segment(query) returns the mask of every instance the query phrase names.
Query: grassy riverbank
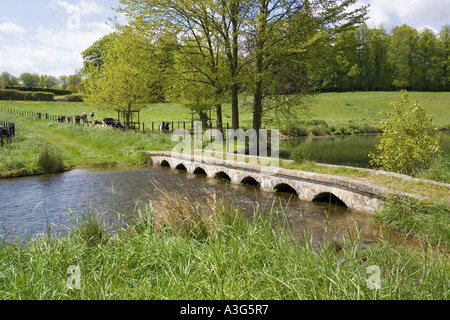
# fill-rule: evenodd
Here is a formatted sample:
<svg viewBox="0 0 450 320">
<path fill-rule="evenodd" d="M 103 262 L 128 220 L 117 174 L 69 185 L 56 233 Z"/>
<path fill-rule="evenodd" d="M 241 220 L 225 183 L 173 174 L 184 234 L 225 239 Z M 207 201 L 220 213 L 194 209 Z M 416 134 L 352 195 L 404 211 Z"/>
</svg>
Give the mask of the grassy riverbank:
<svg viewBox="0 0 450 320">
<path fill-rule="evenodd" d="M 61 158 L 65 169 L 70 169 L 76 167 L 89 167 L 110 166 L 122 164 L 143 165 L 150 160 L 147 150 L 165 150 L 171 147 L 170 135 L 157 133 L 153 134 L 143 134 L 129 131 L 125 132 L 108 128 L 79 126 L 62 124 L 15 115 L 5 112 L 1 112 L 0 117 L 5 121 L 16 122 L 16 135 L 13 142 L 0 149 L 0 178 L 41 174 L 45 171 L 39 163 L 42 147 L 50 150 Z"/>
<path fill-rule="evenodd" d="M 67 236 L 59 238 L 47 235 L 22 243 L 3 243 L 0 247 L 0 299 L 178 299 L 284 299 L 437 299 L 448 300 L 450 291 L 448 279 L 449 272 L 448 255 L 446 249 L 424 244 L 412 247 L 404 241 L 394 242 L 382 239 L 378 243 L 363 247 L 358 236 L 338 242 L 329 240 L 318 246 L 309 241 L 307 236 L 301 242 L 285 228 L 275 224 L 274 215 L 256 213 L 253 222 L 243 219 L 237 208 L 226 208 L 216 199 L 211 199 L 215 204 L 213 211 L 210 206 L 187 197 L 168 193 L 159 200 L 154 210 L 150 206 L 143 210 L 139 220 L 114 234 L 93 215 L 79 220 Z M 73 270 L 78 270 L 79 282 L 73 276 Z M 374 290 L 372 282 L 381 286 Z"/>
</svg>

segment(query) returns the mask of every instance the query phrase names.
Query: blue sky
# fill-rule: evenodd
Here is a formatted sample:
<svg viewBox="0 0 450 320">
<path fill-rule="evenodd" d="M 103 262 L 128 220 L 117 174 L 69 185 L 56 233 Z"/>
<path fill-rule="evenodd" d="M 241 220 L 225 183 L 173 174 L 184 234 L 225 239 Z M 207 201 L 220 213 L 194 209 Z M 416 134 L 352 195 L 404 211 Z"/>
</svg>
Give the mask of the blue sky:
<svg viewBox="0 0 450 320">
<path fill-rule="evenodd" d="M 107 23 L 109 18 L 118 17 L 119 21 L 124 21 L 113 8 L 117 8 L 120 0 L 0 0 L 0 72 L 7 71 L 16 76 L 26 72 L 59 76 L 72 74 L 82 66 L 81 53 L 94 42 L 113 30 Z M 430 28 L 436 32 L 440 30 L 442 25 L 450 24 L 450 0 L 360 0 L 359 4 L 371 4 L 368 23 L 370 27 L 382 25 L 388 29 L 405 23 L 420 30 L 425 27 Z"/>
</svg>

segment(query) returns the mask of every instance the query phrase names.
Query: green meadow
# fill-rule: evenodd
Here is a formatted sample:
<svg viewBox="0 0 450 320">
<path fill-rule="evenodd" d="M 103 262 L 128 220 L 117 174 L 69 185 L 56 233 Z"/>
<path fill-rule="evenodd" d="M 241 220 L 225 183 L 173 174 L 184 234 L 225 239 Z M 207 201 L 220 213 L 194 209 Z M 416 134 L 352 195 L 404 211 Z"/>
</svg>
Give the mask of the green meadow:
<svg viewBox="0 0 450 320">
<path fill-rule="evenodd" d="M 311 130 L 315 127 L 326 129 L 322 134 L 363 133 L 367 131 L 372 131 L 379 126 L 381 120 L 385 117 L 381 112 L 391 111 L 390 102 L 401 100 L 401 93 L 396 91 L 389 92 L 359 92 L 323 93 L 315 95 L 311 101 L 306 104 L 308 112 L 300 116 L 303 122 L 298 124 Z M 0 106 L 26 111 L 47 113 L 53 115 L 76 115 L 84 112 L 88 114 L 95 112 L 95 119 L 101 120 L 106 117 L 112 117 L 117 118 L 117 112 L 108 109 L 91 106 L 85 103 L 65 102 L 0 101 Z M 435 123 L 441 129 L 450 128 L 450 92 L 408 92 L 409 99 L 420 103 L 430 115 L 434 116 Z M 141 111 L 140 120 L 146 124 L 146 129 L 151 129 L 151 122 L 158 124 L 163 121 L 176 122 L 186 121 L 190 122 L 193 116 L 188 108 L 171 103 L 151 104 Z M 240 113 L 240 123 L 242 128 L 252 128 L 252 112 L 244 106 Z M 223 110 L 223 122 L 231 124 L 231 106 L 224 103 Z M 266 116 L 265 128 L 275 128 L 276 126 L 271 120 L 275 116 L 269 112 Z M 211 117 L 214 121 L 216 117 L 214 109 L 211 113 Z M 199 116 L 194 114 L 194 120 Z M 314 131 L 309 133 L 314 136 Z"/>
</svg>

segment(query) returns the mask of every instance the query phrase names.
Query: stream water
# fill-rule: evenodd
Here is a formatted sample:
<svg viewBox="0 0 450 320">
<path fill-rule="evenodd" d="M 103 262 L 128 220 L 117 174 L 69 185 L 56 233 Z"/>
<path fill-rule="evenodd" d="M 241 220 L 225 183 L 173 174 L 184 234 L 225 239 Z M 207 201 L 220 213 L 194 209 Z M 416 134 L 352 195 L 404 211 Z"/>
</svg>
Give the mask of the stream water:
<svg viewBox="0 0 450 320">
<path fill-rule="evenodd" d="M 362 238 L 368 242 L 376 238 L 376 228 L 373 221 L 373 217 L 362 213 L 357 213 L 340 206 L 330 206 L 326 203 L 310 202 L 302 201 L 290 194 L 265 192 L 253 185 L 235 185 L 225 180 L 208 178 L 204 175 L 196 175 L 168 168 L 157 167 L 73 170 L 61 174 L 0 180 L 0 237 L 9 241 L 17 238 L 21 239 L 48 232 L 49 225 L 51 233 L 64 233 L 70 226 L 74 218 L 87 213 L 89 206 L 96 214 L 101 214 L 109 220 L 127 224 L 137 218 L 137 208 L 157 199 L 158 191 L 155 185 L 168 191 L 187 192 L 195 198 L 205 197 L 209 192 L 221 197 L 228 203 L 242 207 L 245 215 L 250 218 L 257 206 L 261 212 L 266 213 L 272 208 L 278 212 L 282 212 L 289 222 L 295 222 L 295 231 L 301 236 L 306 228 L 315 241 L 320 241 L 326 233 L 335 238 L 341 238 L 357 225 Z"/>
</svg>

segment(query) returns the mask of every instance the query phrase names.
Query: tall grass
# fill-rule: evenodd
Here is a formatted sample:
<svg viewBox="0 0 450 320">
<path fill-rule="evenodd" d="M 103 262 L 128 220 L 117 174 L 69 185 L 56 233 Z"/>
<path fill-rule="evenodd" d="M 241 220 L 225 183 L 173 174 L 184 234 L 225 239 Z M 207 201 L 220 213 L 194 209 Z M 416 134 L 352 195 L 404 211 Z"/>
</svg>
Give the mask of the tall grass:
<svg viewBox="0 0 450 320">
<path fill-rule="evenodd" d="M 318 247 L 307 237 L 301 241 L 272 220 L 273 215 L 256 212 L 253 221 L 245 220 L 236 209 L 223 207 L 224 214 L 216 214 L 206 205 L 200 205 L 195 199 L 175 200 L 180 194 L 168 192 L 154 202 L 158 208 L 149 205 L 141 209 L 140 220 L 116 233 L 107 232 L 108 227 L 97 218 L 86 224 L 80 220 L 76 227 L 82 229 L 72 232 L 64 237 L 40 237 L 26 243 L 11 243 L 0 245 L 0 299 L 245 299 L 426 299 L 449 299 L 448 259 L 431 247 L 417 249 L 385 241 L 364 248 L 358 245 L 359 239 L 345 240 L 338 245 L 334 242 L 324 242 Z M 376 290 L 368 288 L 367 281 L 369 276 L 368 267 L 374 265 L 380 268 L 380 288 Z M 66 272 L 71 265 L 80 269 L 80 289 L 70 289 L 67 284 L 70 275 Z M 218 199 L 210 198 L 210 203 L 221 204 Z M 190 217 L 182 219 L 182 213 L 186 213 Z M 101 238 L 96 236 L 102 227 Z M 180 221 L 193 220 L 185 224 Z M 185 209 L 185 205 L 195 209 Z"/>
<path fill-rule="evenodd" d="M 391 196 L 386 202 L 384 208 L 375 216 L 380 222 L 394 229 L 396 229 L 406 234 L 412 234 L 422 239 L 435 245 L 441 244 L 448 247 L 450 244 L 450 209 L 449 205 L 443 202 L 425 202 L 404 196 Z"/>
<path fill-rule="evenodd" d="M 45 173 L 59 173 L 64 171 L 64 163 L 62 155 L 60 150 L 46 146 L 43 146 L 40 150 L 38 161 L 38 166 L 42 168 Z"/>
</svg>

